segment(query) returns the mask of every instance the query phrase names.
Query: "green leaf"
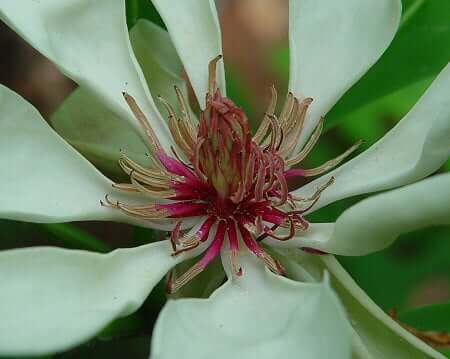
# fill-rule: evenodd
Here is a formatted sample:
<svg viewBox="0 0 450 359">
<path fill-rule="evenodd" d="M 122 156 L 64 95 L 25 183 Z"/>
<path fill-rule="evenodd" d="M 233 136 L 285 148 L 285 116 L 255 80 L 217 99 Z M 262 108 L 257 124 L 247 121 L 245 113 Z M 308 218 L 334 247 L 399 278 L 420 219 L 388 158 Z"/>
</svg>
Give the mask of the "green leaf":
<svg viewBox="0 0 450 359">
<path fill-rule="evenodd" d="M 368 295 L 381 307 L 386 311 L 396 308 L 403 312 L 408 306 L 408 297 L 422 284 L 440 275 L 447 277 L 450 264 L 450 243 L 448 239 L 450 235 L 450 226 L 443 226 L 424 229 L 404 235 L 390 248 L 373 254 L 361 257 L 339 257 L 339 260 Z"/>
<path fill-rule="evenodd" d="M 129 29 L 133 27 L 139 19 L 146 19 L 160 26 L 165 29 L 165 26 L 159 14 L 154 6 L 150 0 L 126 0 L 126 8 L 127 24 Z"/>
<path fill-rule="evenodd" d="M 74 248 L 81 249 L 85 249 L 98 252 L 103 252 L 103 253 L 111 251 L 112 249 L 109 245 L 104 242 L 99 240 L 92 235 L 71 224 L 61 223 L 54 224 L 39 224 L 39 227 L 47 232 L 52 235 L 53 238 L 60 240 L 62 245 Z"/>
<path fill-rule="evenodd" d="M 431 305 L 418 308 L 403 312 L 399 314 L 399 319 L 403 322 L 414 327 L 415 328 L 422 331 L 437 331 L 450 332 L 450 302 L 446 303 Z"/>
<path fill-rule="evenodd" d="M 399 316 L 400 321 L 422 331 L 433 331 L 450 333 L 450 302 L 446 303 L 431 305 L 418 308 L 400 313 Z M 442 349 L 438 348 L 446 357 L 450 358 L 450 348 Z"/>
<path fill-rule="evenodd" d="M 401 27 L 391 45 L 381 58 L 358 83 L 354 85 L 334 107 L 327 116 L 327 126 L 330 127 L 343 118 L 347 114 L 367 103 L 417 81 L 436 76 L 441 69 L 446 65 L 450 58 L 450 28 L 449 24 L 450 2 L 439 0 L 428 0 L 426 1 L 416 1 L 410 5 L 404 13 Z"/>
<path fill-rule="evenodd" d="M 430 82 L 448 62 L 450 58 L 450 30 L 448 14 L 450 13 L 450 2 L 441 0 L 403 0 L 404 9 L 401 28 L 390 46 L 380 59 L 340 100 L 327 115 L 326 130 L 331 128 L 339 122 L 348 119 L 348 115 L 368 104 L 382 97 L 421 81 L 417 87 L 421 90 L 414 93 L 410 91 L 407 102 L 409 106 L 406 110 L 417 100 L 426 88 L 425 84 Z M 274 50 L 272 58 L 272 68 L 286 84 L 289 73 L 289 48 L 281 47 Z M 359 125 L 370 120 L 366 117 L 359 117 Z M 402 112 L 406 111 L 403 107 Z"/>
</svg>

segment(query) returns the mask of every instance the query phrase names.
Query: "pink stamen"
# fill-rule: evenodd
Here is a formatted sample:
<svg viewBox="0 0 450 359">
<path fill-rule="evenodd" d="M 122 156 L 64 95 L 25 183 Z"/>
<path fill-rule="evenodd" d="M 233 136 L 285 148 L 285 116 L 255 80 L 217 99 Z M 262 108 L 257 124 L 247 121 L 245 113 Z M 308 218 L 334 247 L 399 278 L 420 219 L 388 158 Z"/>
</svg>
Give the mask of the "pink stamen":
<svg viewBox="0 0 450 359">
<path fill-rule="evenodd" d="M 223 244 L 224 239 L 227 226 L 225 221 L 220 221 L 218 225 L 214 240 L 211 245 L 206 252 L 203 258 L 199 262 L 199 266 L 204 269 L 211 261 L 219 255 Z"/>
<path fill-rule="evenodd" d="M 167 204 L 160 204 L 156 205 L 156 209 L 161 210 L 166 210 L 170 213 L 168 217 L 173 218 L 178 218 L 205 215 L 209 206 L 207 203 L 180 202 L 179 203 Z"/>
<path fill-rule="evenodd" d="M 285 179 L 289 179 L 297 177 L 304 177 L 305 172 L 304 169 L 301 169 L 297 168 L 295 169 L 290 169 L 284 172 L 284 175 Z"/>
</svg>

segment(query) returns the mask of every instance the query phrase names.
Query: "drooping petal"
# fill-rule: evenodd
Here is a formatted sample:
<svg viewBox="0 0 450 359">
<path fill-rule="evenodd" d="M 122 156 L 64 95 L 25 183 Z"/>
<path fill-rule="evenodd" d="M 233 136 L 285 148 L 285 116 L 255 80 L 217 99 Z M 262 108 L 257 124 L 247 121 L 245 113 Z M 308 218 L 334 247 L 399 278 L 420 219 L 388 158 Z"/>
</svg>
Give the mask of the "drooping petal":
<svg viewBox="0 0 450 359">
<path fill-rule="evenodd" d="M 132 95 L 149 119 L 164 148 L 170 149 L 170 136 L 166 125 L 155 105 L 146 84 L 141 70 L 131 49 L 125 17 L 125 0 L 101 0 L 97 1 L 79 0 L 63 1 L 45 0 L 28 2 L 26 6 L 22 3 L 6 0 L 0 0 L 0 18 L 34 47 L 53 62 L 68 76 L 76 82 L 98 96 L 98 100 L 102 102 L 120 118 L 129 120 L 139 131 L 143 130 L 135 119 L 122 96 L 123 91 Z"/>
<path fill-rule="evenodd" d="M 212 0 L 175 0 L 171 1 L 161 0 L 151 0 L 157 9 L 163 20 L 171 36 L 173 42 L 183 63 L 202 110 L 205 106 L 205 97 L 208 90 L 208 65 L 211 60 L 222 53 L 221 35 L 220 26 L 214 1 Z M 217 78 L 218 86 L 224 96 L 225 94 L 225 79 L 223 62 L 222 61 L 217 64 Z"/>
<path fill-rule="evenodd" d="M 208 299 L 182 299 L 169 302 L 161 313 L 154 331 L 152 346 L 152 358 L 159 359 L 180 357 L 187 358 L 276 358 L 334 358 L 339 359 L 350 358 L 350 330 L 343 311 L 333 292 L 329 288 L 327 282 L 313 284 L 297 283 L 271 273 L 253 256 L 247 252 L 240 255 L 240 262 L 244 271 L 243 276 L 231 278 Z M 231 277 L 230 259 L 228 254 L 223 256 L 228 273 Z"/>
<path fill-rule="evenodd" d="M 139 221 L 116 210 L 101 206 L 100 201 L 109 193 L 122 200 L 121 194 L 113 192 L 112 183 L 52 130 L 35 109 L 21 97 L 5 87 L 0 86 L 0 165 L 3 169 L 0 179 L 0 218 L 36 222 L 61 222 L 81 220 L 114 220 L 169 230 L 175 225 L 169 221 L 158 223 Z M 135 200 L 131 197 L 126 199 Z"/>
<path fill-rule="evenodd" d="M 101 330 L 114 319 L 128 315 L 137 310 L 153 288 L 175 264 L 195 254 L 200 250 L 175 257 L 170 256 L 171 246 L 168 240 L 130 249 L 119 249 L 107 254 L 47 247 L 35 247 L 0 252 L 0 340 L 0 356 L 12 356 L 43 355 L 67 350 L 89 339 Z"/>
<path fill-rule="evenodd" d="M 415 230 L 423 227 L 450 224 L 450 174 L 444 174 L 429 178 L 420 182 L 371 197 L 360 202 L 343 212 L 336 222 L 333 234 L 327 246 L 332 253 L 347 255 L 362 255 L 383 249 L 392 243 L 400 234 Z"/>
<path fill-rule="evenodd" d="M 51 122 L 57 132 L 76 148 L 92 162 L 109 173 L 123 174 L 123 170 L 117 164 L 122 152 L 140 164 L 149 166 L 151 163 L 146 155 L 147 149 L 145 144 L 135 131 L 129 122 L 123 121 L 102 103 L 84 87 L 74 91 L 63 103 L 51 118 Z M 187 94 L 186 85 L 180 77 L 183 69 L 182 65 L 170 40 L 168 33 L 156 25 L 146 20 L 140 19 L 130 31 L 130 39 L 137 59 L 142 69 L 152 94 L 160 95 L 172 104 L 176 110 L 177 100 L 174 85 L 178 86 L 183 93 Z M 158 101 L 156 106 L 165 115 L 166 111 Z"/>
<path fill-rule="evenodd" d="M 315 210 L 337 200 L 355 195 L 392 188 L 413 182 L 434 172 L 450 157 L 450 65 L 447 65 L 418 102 L 408 114 L 391 130 L 379 141 L 363 153 L 330 173 L 315 180 L 303 187 L 293 192 L 296 196 L 309 197 L 322 184 L 327 182 L 331 176 L 335 176 L 335 183 L 324 191 L 313 209 Z"/>
<path fill-rule="evenodd" d="M 444 359 L 442 355 L 404 329 L 379 308 L 358 286 L 332 255 L 321 256 L 311 255 L 295 249 L 277 249 L 277 253 L 286 255 L 282 260 L 287 269 L 289 277 L 299 280 L 316 282 L 322 280 L 322 273 L 327 270 L 330 274 L 331 285 L 346 308 L 352 328 L 353 336 L 352 344 L 353 348 L 353 357 L 360 359 L 376 359 L 380 358 L 391 359 L 405 358 L 412 359 L 423 359 L 427 358 Z"/>
<path fill-rule="evenodd" d="M 368 352 L 372 358 L 378 358 L 395 359 L 399 358 L 418 359 L 432 358 L 439 359 L 446 358 L 404 329 L 379 308 L 359 287 L 333 256 L 323 256 L 320 258 L 323 262 L 326 270 L 330 271 L 331 283 L 333 288 L 337 293 L 348 312 L 354 331 L 354 351 L 361 353 Z M 359 348 L 355 346 L 359 342 Z"/>
<path fill-rule="evenodd" d="M 289 11 L 290 74 L 289 89 L 297 96 L 303 98 L 311 96 L 314 100 L 308 111 L 304 130 L 299 144 L 303 145 L 322 116 L 326 114 L 337 101 L 379 58 L 391 42 L 398 27 L 401 13 L 401 0 L 352 0 L 319 2 L 312 0 L 290 0 Z"/>
</svg>

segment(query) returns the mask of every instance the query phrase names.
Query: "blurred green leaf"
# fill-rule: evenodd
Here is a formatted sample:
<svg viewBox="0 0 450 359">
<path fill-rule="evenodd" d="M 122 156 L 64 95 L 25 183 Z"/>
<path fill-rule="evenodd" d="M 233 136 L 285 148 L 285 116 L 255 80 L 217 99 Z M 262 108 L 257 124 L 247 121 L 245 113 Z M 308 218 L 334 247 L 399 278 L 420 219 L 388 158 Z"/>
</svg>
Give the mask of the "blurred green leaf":
<svg viewBox="0 0 450 359">
<path fill-rule="evenodd" d="M 146 321 L 140 311 L 138 311 L 126 317 L 118 319 L 114 321 L 104 329 L 102 331 L 97 337 L 101 340 L 108 340 L 127 337 L 135 336 L 145 331 L 146 325 Z"/>
<path fill-rule="evenodd" d="M 450 302 L 445 303 L 427 306 L 422 307 L 400 313 L 398 317 L 400 321 L 422 331 L 433 331 L 450 333 Z M 437 349 L 449 358 L 450 358 L 450 348 L 441 349 Z"/>
<path fill-rule="evenodd" d="M 448 269 L 450 265 L 450 226 L 443 226 L 424 229 L 401 236 L 392 247 L 370 255 L 359 257 L 338 257 L 340 261 L 366 293 L 380 306 L 385 310 L 396 308 L 400 311 L 405 310 L 408 306 L 408 298 L 420 285 L 435 278 L 446 278 L 450 281 Z"/>
<path fill-rule="evenodd" d="M 164 238 L 167 234 L 167 232 L 157 230 L 148 228 L 138 227 L 133 227 L 133 246 L 138 246 L 147 244 L 156 241 L 164 239 Z"/>
<path fill-rule="evenodd" d="M 361 106 L 389 93 L 420 80 L 436 76 L 450 60 L 450 28 L 449 23 L 450 1 L 444 0 L 428 0 L 426 1 L 416 1 L 407 8 L 402 19 L 402 25 L 391 45 L 378 62 L 366 74 L 358 83 L 354 85 L 334 107 L 327 117 L 327 127 L 331 126 L 348 114 Z"/>
<path fill-rule="evenodd" d="M 339 101 L 327 115 L 326 129 L 330 129 L 338 122 L 348 119 L 348 115 L 364 106 L 384 96 L 414 84 L 419 81 L 423 84 L 433 79 L 450 60 L 450 28 L 449 24 L 450 0 L 410 0 L 404 2 L 404 9 L 401 28 L 390 46 L 380 59 Z M 273 68 L 286 83 L 289 75 L 289 50 L 286 46 L 274 50 L 272 64 Z M 418 87 L 422 90 L 411 94 L 407 102 L 411 105 L 418 99 L 427 86 Z M 366 118 L 359 118 L 360 125 L 365 121 L 370 121 Z"/>
<path fill-rule="evenodd" d="M 412 326 L 417 329 L 423 331 L 439 331 L 450 332 L 450 302 L 446 303 L 438 304 L 421 307 L 403 312 L 398 315 L 400 320 L 405 323 Z"/>
<path fill-rule="evenodd" d="M 83 346 L 77 348 L 69 352 L 53 356 L 54 358 L 63 359 L 88 359 L 92 358 L 99 359 L 125 358 L 130 359 L 139 359 L 148 358 L 150 349 L 150 336 L 143 337 L 122 339 L 123 340 L 107 341 L 93 341 Z"/>
<path fill-rule="evenodd" d="M 61 244 L 72 248 L 83 249 L 99 252 L 108 252 L 112 250 L 112 247 L 96 238 L 92 235 L 82 230 L 74 225 L 65 223 L 58 223 L 54 224 L 39 224 L 39 227 L 44 230 L 55 238 L 61 241 Z"/>
<path fill-rule="evenodd" d="M 131 28 L 136 24 L 137 20 L 141 18 L 149 20 L 165 29 L 165 25 L 156 9 L 153 5 L 151 1 L 147 0 L 126 0 L 126 12 L 127 24 L 129 29 Z"/>
</svg>

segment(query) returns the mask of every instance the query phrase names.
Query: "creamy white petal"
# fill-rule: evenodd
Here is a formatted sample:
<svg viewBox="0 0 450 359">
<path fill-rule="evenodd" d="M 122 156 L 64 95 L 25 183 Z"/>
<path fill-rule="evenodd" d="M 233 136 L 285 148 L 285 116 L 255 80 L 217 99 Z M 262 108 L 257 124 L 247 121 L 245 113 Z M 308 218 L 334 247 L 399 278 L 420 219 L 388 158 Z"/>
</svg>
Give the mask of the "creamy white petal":
<svg viewBox="0 0 450 359">
<path fill-rule="evenodd" d="M 102 103 L 91 93 L 84 86 L 74 91 L 63 103 L 51 118 L 51 122 L 57 132 L 99 168 L 110 173 L 124 175 L 118 164 L 118 160 L 122 152 L 139 163 L 151 167 L 151 162 L 146 154 L 148 150 L 145 144 L 128 121 L 123 121 Z M 168 33 L 156 25 L 146 20 L 140 19 L 130 31 L 130 39 L 136 56 L 152 93 L 162 96 L 172 104 L 174 108 L 178 109 L 174 85 L 178 86 L 184 94 L 187 94 L 186 84 L 181 78 L 183 67 L 171 42 Z M 165 116 L 166 110 L 162 107 L 162 103 L 158 101 L 157 107 Z"/>
<path fill-rule="evenodd" d="M 335 176 L 335 183 L 323 192 L 318 202 L 313 209 L 319 209 L 327 204 L 347 197 L 391 188 L 410 183 L 427 176 L 437 170 L 450 157 L 450 65 L 447 65 L 418 102 L 408 114 L 391 130 L 379 141 L 363 153 L 326 175 L 293 192 L 296 196 L 309 197 L 317 187 L 326 182 L 331 176 Z"/>
<path fill-rule="evenodd" d="M 303 232 L 298 232 L 295 237 L 287 241 L 279 241 L 271 238 L 263 241 L 272 246 L 286 248 L 294 248 L 309 247 L 321 250 L 328 253 L 343 255 L 363 255 L 380 250 L 388 246 L 397 239 L 400 234 L 409 232 L 423 227 L 450 224 L 450 174 L 441 174 L 407 186 L 370 197 L 360 202 L 343 212 L 335 223 L 310 223 L 309 229 Z M 286 236 L 289 231 L 283 228 L 275 233 L 280 236 Z"/>
<path fill-rule="evenodd" d="M 353 328 L 353 358 L 364 359 L 397 359 L 401 358 L 416 359 L 423 359 L 430 358 L 441 359 L 445 357 L 404 329 L 379 308 L 362 290 L 332 255 L 322 256 L 311 255 L 298 250 L 286 250 L 278 249 L 277 253 L 284 255 L 282 262 L 287 268 L 289 277 L 302 281 L 306 280 L 314 282 L 321 281 L 324 271 L 329 272 L 331 285 L 346 308 L 350 322 Z"/>
<path fill-rule="evenodd" d="M 0 356 L 42 355 L 67 350 L 89 339 L 101 330 L 114 319 L 128 315 L 137 310 L 153 288 L 174 265 L 188 256 L 171 257 L 171 246 L 168 240 L 130 249 L 119 249 L 107 254 L 47 247 L 37 247 L 4 251 L 0 253 L 0 341 Z"/>
<path fill-rule="evenodd" d="M 58 66 L 69 77 L 98 96 L 98 100 L 102 102 L 120 118 L 131 122 L 138 131 L 142 131 L 123 98 L 122 92 L 126 91 L 132 95 L 149 119 L 162 144 L 166 149 L 170 149 L 170 136 L 165 122 L 159 113 L 150 94 L 141 70 L 131 49 L 125 17 L 125 0 L 68 0 L 64 1 L 52 0 L 28 1 L 25 7 L 23 2 L 0 0 L 0 18 L 29 43 Z"/>
<path fill-rule="evenodd" d="M 93 166 L 53 131 L 32 105 L 6 87 L 0 86 L 0 165 L 4 170 L 0 179 L 0 218 L 36 222 L 62 222 L 82 220 L 114 220 L 167 230 L 173 228 L 173 220 L 167 220 L 156 223 L 149 221 L 140 221 L 117 210 L 101 206 L 100 201 L 109 193 L 113 198 L 133 202 L 139 200 L 133 196 L 126 196 L 113 190 L 111 181 L 105 177 Z"/>
<path fill-rule="evenodd" d="M 289 89 L 297 96 L 304 97 L 311 97 L 315 100 L 308 110 L 304 131 L 301 137 L 298 148 L 302 146 L 322 116 L 325 116 L 335 103 L 379 58 L 391 42 L 398 27 L 401 13 L 401 0 L 351 0 L 329 1 L 301 0 L 290 0 L 289 13 L 290 73 Z"/>
<path fill-rule="evenodd" d="M 214 0 L 151 0 L 159 12 L 171 36 L 173 42 L 183 63 L 201 107 L 204 108 L 205 104 L 205 96 L 208 90 L 208 65 L 210 61 L 222 52 L 221 34 L 219 22 Z M 217 77 L 218 85 L 223 95 L 225 95 L 225 79 L 223 61 L 220 61 L 217 65 Z"/>
<path fill-rule="evenodd" d="M 207 299 L 181 299 L 169 302 L 161 313 L 154 331 L 152 345 L 152 358 L 157 359 L 182 357 L 187 359 L 192 358 L 276 358 L 304 358 L 313 359 L 332 358 L 341 359 L 350 358 L 350 329 L 340 304 L 334 294 L 330 289 L 326 280 L 322 283 L 297 283 L 269 272 L 265 268 L 253 255 L 244 252 L 240 257 L 240 263 L 245 271 L 241 278 L 232 278 Z M 224 263 L 229 273 L 229 259 L 225 254 Z"/>
<path fill-rule="evenodd" d="M 327 247 L 331 253 L 347 255 L 362 255 L 383 249 L 388 246 L 401 234 L 416 230 L 424 227 L 450 224 L 450 173 L 432 177 L 414 184 L 377 195 L 364 200 L 344 211 L 336 221 L 335 228 Z"/>
</svg>

